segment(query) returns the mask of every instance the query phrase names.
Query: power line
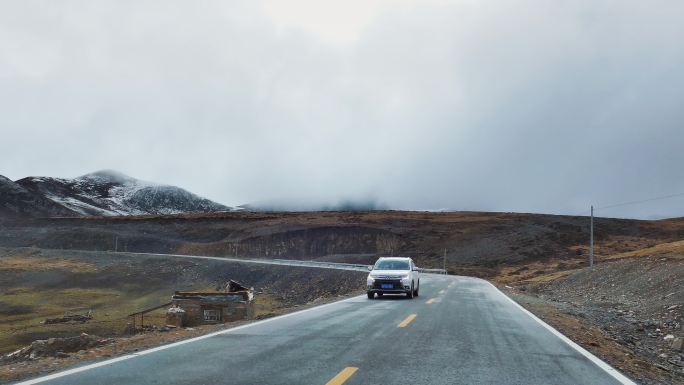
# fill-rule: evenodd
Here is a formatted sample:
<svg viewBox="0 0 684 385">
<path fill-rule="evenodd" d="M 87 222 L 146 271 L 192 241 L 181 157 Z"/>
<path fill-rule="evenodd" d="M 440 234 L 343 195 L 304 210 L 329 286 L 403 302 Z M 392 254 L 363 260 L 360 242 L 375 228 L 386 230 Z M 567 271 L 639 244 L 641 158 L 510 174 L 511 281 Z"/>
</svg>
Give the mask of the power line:
<svg viewBox="0 0 684 385">
<path fill-rule="evenodd" d="M 630 205 L 638 204 L 646 202 L 661 200 L 666 199 L 682 196 L 684 196 L 684 193 L 678 193 L 674 194 L 646 199 L 626 202 L 599 207 L 595 208 L 595 210 L 603 210 L 618 207 Z"/>
<path fill-rule="evenodd" d="M 590 224 L 590 249 L 589 262 L 590 268 L 593 267 L 594 259 L 594 211 L 599 209 L 603 210 L 612 208 L 638 204 L 647 202 L 667 199 L 682 196 L 684 196 L 684 193 L 676 193 L 678 194 L 673 194 L 662 196 L 645 199 L 614 204 L 601 207 L 595 208 L 591 205 Z"/>
<path fill-rule="evenodd" d="M 596 208 L 592 205 L 590 208 L 590 239 L 589 260 L 589 264 L 590 268 L 593 268 L 594 262 L 594 214 L 595 210 L 603 210 L 612 208 L 638 204 L 647 202 L 667 199 L 682 196 L 684 196 L 684 193 L 676 193 L 678 194 L 673 194 L 662 196 L 645 199 L 614 204 Z"/>
</svg>

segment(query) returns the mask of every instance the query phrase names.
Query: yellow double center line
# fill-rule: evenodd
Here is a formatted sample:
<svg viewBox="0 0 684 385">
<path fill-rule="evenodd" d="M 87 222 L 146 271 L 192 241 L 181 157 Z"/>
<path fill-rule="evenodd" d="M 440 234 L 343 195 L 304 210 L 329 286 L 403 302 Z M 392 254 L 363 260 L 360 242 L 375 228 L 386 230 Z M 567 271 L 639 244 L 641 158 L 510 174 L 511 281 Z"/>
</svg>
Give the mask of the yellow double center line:
<svg viewBox="0 0 684 385">
<path fill-rule="evenodd" d="M 399 328 L 403 328 L 407 326 L 416 318 L 416 314 L 411 314 L 398 325 Z"/>
<path fill-rule="evenodd" d="M 358 368 L 354 367 L 346 367 L 328 382 L 327 381 L 326 385 L 341 385 L 348 380 L 351 376 L 355 374 Z M 400 323 L 398 325 L 399 328 L 404 328 L 410 324 L 417 316 L 417 314 L 411 314 Z M 433 298 L 429 300 L 428 299 L 427 304 L 431 304 L 436 300 Z"/>
<path fill-rule="evenodd" d="M 341 385 L 345 382 L 358 371 L 358 367 L 347 367 L 325 384 L 327 385 Z M 416 318 L 417 314 L 410 314 L 407 318 L 402 321 L 398 326 L 399 328 L 403 328 L 407 326 Z"/>
<path fill-rule="evenodd" d="M 358 369 L 359 368 L 353 367 L 346 367 L 334 377 L 329 381 L 325 384 L 328 385 L 340 385 L 347 381 Z"/>
<path fill-rule="evenodd" d="M 341 385 L 345 382 L 359 370 L 355 367 L 346 367 L 327 383 L 325 385 Z M 404 328 L 410 324 L 417 316 L 417 314 L 411 314 L 400 323 L 398 325 L 399 328 Z M 431 304 L 435 302 L 436 298 L 432 298 L 427 301 L 426 304 Z M 445 290 L 441 290 L 439 294 L 444 294 Z"/>
</svg>

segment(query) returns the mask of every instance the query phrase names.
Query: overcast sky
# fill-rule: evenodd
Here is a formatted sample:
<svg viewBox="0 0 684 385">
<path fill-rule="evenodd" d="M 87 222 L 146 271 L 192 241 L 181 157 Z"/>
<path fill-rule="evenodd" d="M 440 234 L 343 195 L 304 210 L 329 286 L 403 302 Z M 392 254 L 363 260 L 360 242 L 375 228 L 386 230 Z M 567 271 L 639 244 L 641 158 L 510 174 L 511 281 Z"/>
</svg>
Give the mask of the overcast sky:
<svg viewBox="0 0 684 385">
<path fill-rule="evenodd" d="M 224 1 L 7 1 L 0 2 L 0 173 L 14 180 L 31 175 L 73 177 L 100 169 L 114 169 L 141 179 L 176 185 L 228 205 L 271 202 L 301 207 L 367 199 L 395 209 L 442 209 L 586 214 L 589 204 L 605 205 L 684 192 L 684 3 L 680 1 L 579 0 L 555 1 L 466 0 Z M 600 211 L 603 216 L 659 217 L 684 215 L 684 197 Z"/>
</svg>

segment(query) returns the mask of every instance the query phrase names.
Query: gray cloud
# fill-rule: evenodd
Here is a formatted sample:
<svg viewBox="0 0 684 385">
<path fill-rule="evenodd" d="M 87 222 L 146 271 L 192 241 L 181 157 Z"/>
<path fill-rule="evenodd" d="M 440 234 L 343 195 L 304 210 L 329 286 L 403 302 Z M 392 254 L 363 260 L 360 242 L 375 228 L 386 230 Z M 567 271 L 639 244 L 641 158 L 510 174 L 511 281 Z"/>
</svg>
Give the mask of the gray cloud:
<svg viewBox="0 0 684 385">
<path fill-rule="evenodd" d="M 264 2 L 45 2 L 17 1 L 0 4 L 0 127 L 3 145 L 0 154 L 0 172 L 14 179 L 29 175 L 74 176 L 109 167 L 143 179 L 174 184 L 229 205 L 251 202 L 273 202 L 302 207 L 364 201 L 401 209 L 443 209 L 585 213 L 589 204 L 605 205 L 684 191 L 684 140 L 683 3 L 676 1 L 578 1 L 555 2 L 531 1 L 492 1 L 374 2 L 372 8 L 353 1 L 349 5 L 365 12 L 357 25 L 351 9 L 343 23 L 328 27 L 330 15 L 304 7 L 282 19 Z M 684 215 L 684 197 L 601 211 L 600 215 L 654 217 Z"/>
</svg>

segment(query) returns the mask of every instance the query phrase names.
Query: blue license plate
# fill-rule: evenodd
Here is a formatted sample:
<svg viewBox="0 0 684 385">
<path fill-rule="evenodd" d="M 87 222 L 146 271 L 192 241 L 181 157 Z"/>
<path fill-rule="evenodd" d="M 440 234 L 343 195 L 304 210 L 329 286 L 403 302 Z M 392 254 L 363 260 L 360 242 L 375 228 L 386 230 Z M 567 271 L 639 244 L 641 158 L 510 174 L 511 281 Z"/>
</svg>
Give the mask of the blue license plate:
<svg viewBox="0 0 684 385">
<path fill-rule="evenodd" d="M 381 284 L 381 288 L 384 289 L 391 289 L 393 288 L 393 284 Z"/>
</svg>

